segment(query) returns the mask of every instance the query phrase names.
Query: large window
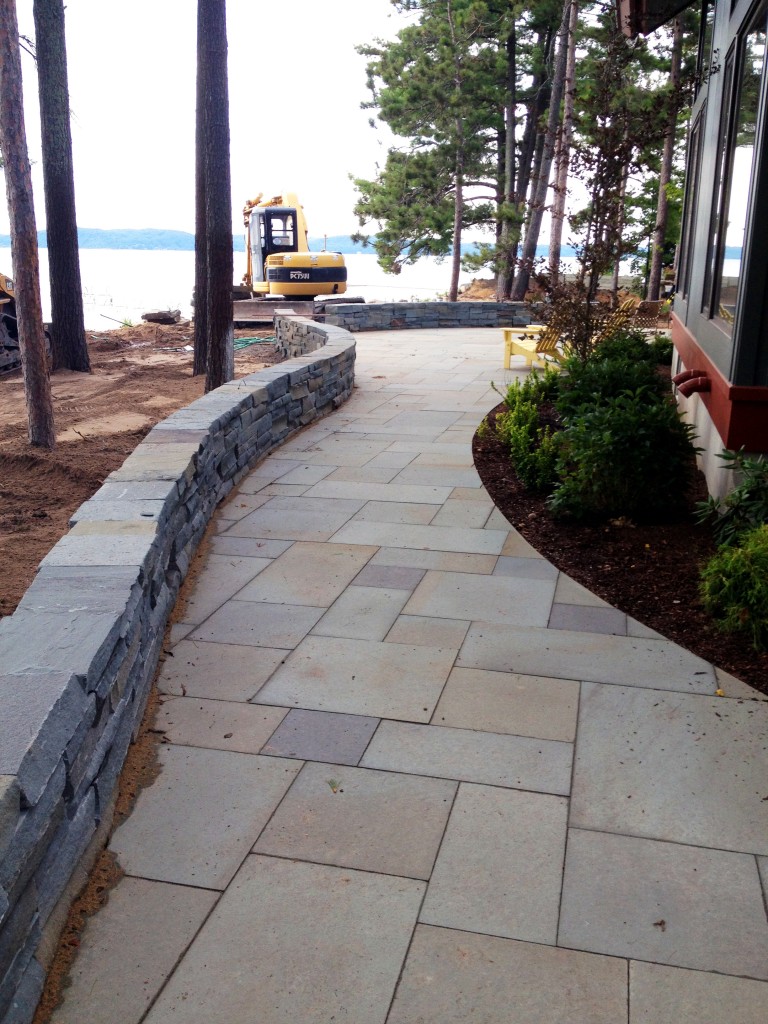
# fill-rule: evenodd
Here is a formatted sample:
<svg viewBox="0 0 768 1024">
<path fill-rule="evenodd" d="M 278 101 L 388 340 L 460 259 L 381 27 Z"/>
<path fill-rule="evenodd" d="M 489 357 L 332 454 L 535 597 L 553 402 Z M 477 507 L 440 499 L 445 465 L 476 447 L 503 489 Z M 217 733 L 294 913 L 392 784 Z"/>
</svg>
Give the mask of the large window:
<svg viewBox="0 0 768 1024">
<path fill-rule="evenodd" d="M 763 6 L 742 37 L 736 50 L 732 50 L 726 62 L 723 105 L 724 117 L 730 110 L 730 117 L 723 124 L 718 165 L 718 179 L 705 287 L 705 303 L 709 302 L 708 315 L 718 318 L 722 328 L 729 334 L 733 328 L 737 297 L 744 264 L 744 248 L 747 219 L 752 189 L 758 116 L 763 85 L 766 45 L 766 7 Z"/>
</svg>

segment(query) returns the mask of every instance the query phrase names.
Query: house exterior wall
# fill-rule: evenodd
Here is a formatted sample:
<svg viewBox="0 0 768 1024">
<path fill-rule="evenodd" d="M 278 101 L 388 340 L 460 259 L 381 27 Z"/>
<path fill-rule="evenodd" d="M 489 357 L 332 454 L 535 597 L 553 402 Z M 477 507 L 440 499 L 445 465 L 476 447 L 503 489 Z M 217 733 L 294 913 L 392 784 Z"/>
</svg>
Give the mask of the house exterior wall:
<svg viewBox="0 0 768 1024">
<path fill-rule="evenodd" d="M 678 368 L 704 370 L 709 388 L 689 400 L 680 396 L 681 409 L 698 427 L 702 466 L 713 493 L 727 488 L 728 480 L 719 470 L 717 455 L 723 448 L 768 452 L 768 133 L 766 126 L 768 75 L 766 71 L 765 30 L 768 25 L 768 0 L 716 0 L 708 5 L 709 33 L 702 33 L 700 60 L 703 74 L 691 112 L 684 221 L 679 253 L 672 333 Z M 740 265 L 736 258 L 741 241 Z M 742 213 L 745 226 L 741 237 Z"/>
</svg>

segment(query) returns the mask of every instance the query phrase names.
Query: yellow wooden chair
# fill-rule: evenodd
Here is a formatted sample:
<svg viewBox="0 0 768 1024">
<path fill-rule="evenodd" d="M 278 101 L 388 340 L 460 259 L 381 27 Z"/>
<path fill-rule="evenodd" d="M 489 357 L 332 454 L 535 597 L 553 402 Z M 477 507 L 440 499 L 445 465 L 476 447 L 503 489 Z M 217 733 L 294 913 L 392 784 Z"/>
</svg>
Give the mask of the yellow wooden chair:
<svg viewBox="0 0 768 1024">
<path fill-rule="evenodd" d="M 531 324 L 524 327 L 503 328 L 504 344 L 504 367 L 509 370 L 512 354 L 521 355 L 525 358 L 526 366 L 545 365 L 549 362 L 561 362 L 565 355 L 558 347 L 562 332 L 558 317 L 554 317 L 546 324 Z"/>
<path fill-rule="evenodd" d="M 608 317 L 604 322 L 599 330 L 593 335 L 591 340 L 593 345 L 597 345 L 616 331 L 630 322 L 633 316 L 636 303 L 634 298 L 630 297 L 620 304 Z"/>
</svg>

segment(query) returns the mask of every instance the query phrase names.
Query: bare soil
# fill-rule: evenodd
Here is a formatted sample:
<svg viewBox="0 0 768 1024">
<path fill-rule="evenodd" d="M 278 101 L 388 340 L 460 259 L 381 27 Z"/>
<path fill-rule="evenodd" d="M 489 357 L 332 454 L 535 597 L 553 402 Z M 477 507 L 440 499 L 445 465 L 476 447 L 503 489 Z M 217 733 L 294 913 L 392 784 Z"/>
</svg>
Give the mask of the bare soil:
<svg viewBox="0 0 768 1024">
<path fill-rule="evenodd" d="M 710 528 L 696 524 L 690 516 L 678 522 L 646 524 L 617 521 L 596 525 L 579 525 L 552 518 L 544 497 L 526 490 L 517 478 L 504 445 L 490 430 L 483 438 L 475 437 L 473 452 L 476 468 L 494 503 L 525 539 L 554 565 L 606 601 L 694 653 L 768 695 L 768 653 L 756 653 L 746 638 L 722 633 L 699 599 L 699 569 L 717 549 Z M 702 474 L 697 474 L 697 493 L 691 495 L 692 501 L 706 495 Z"/>
<path fill-rule="evenodd" d="M 147 324 L 86 334 L 93 373 L 87 374 L 58 370 L 51 378 L 58 445 L 51 452 L 29 445 L 23 383 L 20 369 L 0 377 L 0 563 L 3 567 L 0 616 L 11 614 L 33 577 L 38 563 L 67 530 L 70 516 L 126 458 L 155 424 L 204 393 L 204 378 L 192 376 L 193 326 L 183 323 L 174 326 Z M 240 378 L 280 359 L 272 343 L 266 342 L 235 351 L 235 375 Z M 270 337 L 270 330 L 235 330 L 235 337 Z"/>
</svg>

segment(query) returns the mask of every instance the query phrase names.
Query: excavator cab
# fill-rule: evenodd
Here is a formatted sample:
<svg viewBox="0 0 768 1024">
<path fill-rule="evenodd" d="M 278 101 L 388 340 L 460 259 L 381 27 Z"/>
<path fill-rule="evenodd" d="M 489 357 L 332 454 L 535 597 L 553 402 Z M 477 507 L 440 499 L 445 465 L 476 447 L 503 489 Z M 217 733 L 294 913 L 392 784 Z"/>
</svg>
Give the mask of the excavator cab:
<svg viewBox="0 0 768 1024">
<path fill-rule="evenodd" d="M 266 282 L 266 270 L 267 258 L 271 255 L 297 251 L 296 210 L 288 207 L 259 208 L 251 214 L 250 234 L 250 247 L 253 282 Z"/>
<path fill-rule="evenodd" d="M 263 201 L 261 194 L 246 204 L 243 211 L 246 234 L 246 273 L 243 278 L 243 284 L 251 294 L 258 296 L 280 296 L 298 299 L 309 299 L 319 295 L 341 294 L 346 291 L 347 273 L 343 255 L 331 252 L 309 253 L 306 222 L 302 207 L 293 193 Z"/>
</svg>

